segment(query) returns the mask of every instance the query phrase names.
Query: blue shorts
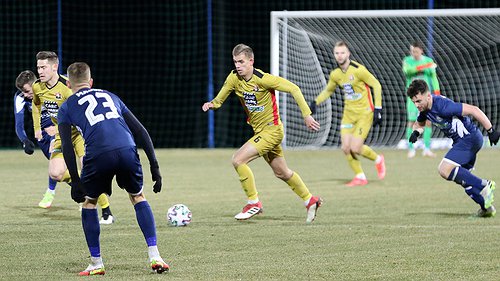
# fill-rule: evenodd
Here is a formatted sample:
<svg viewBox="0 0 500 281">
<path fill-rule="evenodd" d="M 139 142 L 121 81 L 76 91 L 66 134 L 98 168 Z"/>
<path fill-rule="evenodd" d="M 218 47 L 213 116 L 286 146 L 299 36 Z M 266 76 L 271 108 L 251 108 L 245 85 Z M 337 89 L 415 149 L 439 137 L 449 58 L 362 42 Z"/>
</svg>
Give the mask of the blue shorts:
<svg viewBox="0 0 500 281">
<path fill-rule="evenodd" d="M 448 159 L 469 170 L 473 168 L 475 164 L 477 154 L 482 147 L 483 143 L 483 135 L 478 131 L 461 139 L 454 143 L 452 148 L 448 151 L 444 158 Z"/>
<path fill-rule="evenodd" d="M 42 139 L 38 141 L 38 145 L 44 154 L 47 159 L 50 159 L 50 154 L 49 150 L 51 142 L 54 138 L 54 136 L 51 136 L 44 131 L 42 131 Z"/>
<path fill-rule="evenodd" d="M 126 190 L 129 194 L 138 194 L 142 192 L 143 184 L 143 175 L 142 168 L 136 147 L 129 147 L 102 153 L 89 159 L 84 155 L 83 162 L 83 168 L 81 174 L 81 182 L 87 197 L 95 199 L 102 193 L 112 195 L 112 180 L 115 175 L 119 187 Z"/>
</svg>

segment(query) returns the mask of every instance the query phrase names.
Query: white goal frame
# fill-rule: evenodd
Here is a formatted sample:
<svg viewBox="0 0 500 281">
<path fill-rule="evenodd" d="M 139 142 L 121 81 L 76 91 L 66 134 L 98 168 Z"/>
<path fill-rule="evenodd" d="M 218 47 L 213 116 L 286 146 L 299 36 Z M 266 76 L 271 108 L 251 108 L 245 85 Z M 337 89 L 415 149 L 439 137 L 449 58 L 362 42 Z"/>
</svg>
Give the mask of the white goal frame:
<svg viewBox="0 0 500 281">
<path fill-rule="evenodd" d="M 452 16 L 495 16 L 500 15 L 500 8 L 491 8 L 487 9 L 433 9 L 401 10 L 371 10 L 323 11 L 272 11 L 271 16 L 270 49 L 271 53 L 270 58 L 270 70 L 271 74 L 282 77 L 286 79 L 287 73 L 280 73 L 280 49 L 279 42 L 280 44 L 279 24 L 293 18 L 365 18 L 416 17 L 432 17 L 437 16 L 441 17 Z M 282 95 L 277 91 L 277 95 L 278 105 L 284 105 L 280 109 L 282 120 L 285 130 L 285 135 L 282 142 L 282 146 L 286 148 L 286 139 L 287 135 L 286 131 L 287 121 L 286 110 L 287 112 L 286 103 L 287 95 Z M 328 134 L 321 138 L 326 140 Z M 321 124 L 323 125 L 330 126 L 328 121 L 328 124 Z M 287 57 L 286 53 L 282 56 Z M 329 130 L 325 130 L 327 134 Z M 317 147 L 315 144 L 313 147 Z"/>
</svg>

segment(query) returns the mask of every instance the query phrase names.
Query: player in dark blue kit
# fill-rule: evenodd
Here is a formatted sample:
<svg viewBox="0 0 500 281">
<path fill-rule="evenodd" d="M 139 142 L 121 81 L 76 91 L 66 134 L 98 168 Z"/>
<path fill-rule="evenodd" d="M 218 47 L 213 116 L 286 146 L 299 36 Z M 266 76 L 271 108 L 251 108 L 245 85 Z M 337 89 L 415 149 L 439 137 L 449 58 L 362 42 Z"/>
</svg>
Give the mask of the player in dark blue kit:
<svg viewBox="0 0 500 281">
<path fill-rule="evenodd" d="M 442 131 L 445 135 L 453 140 L 453 146 L 447 153 L 438 167 L 439 173 L 444 179 L 455 182 L 463 187 L 468 196 L 472 198 L 481 207 L 476 215 L 483 217 L 493 217 L 496 212 L 495 208 L 492 204 L 494 199 L 495 182 L 493 181 L 479 178 L 470 172 L 474 166 L 476 160 L 476 156 L 483 144 L 483 136 L 481 132 L 472 121 L 469 115 L 473 117 L 487 130 L 489 139 L 492 145 L 496 145 L 500 137 L 500 133 L 496 131 L 487 116 L 476 106 L 464 103 L 458 103 L 442 96 L 431 95 L 428 86 L 424 80 L 417 79 L 412 82 L 407 91 L 408 96 L 416 106 L 420 113 L 413 127 L 414 130 L 410 137 L 409 141 L 415 143 L 424 130 L 426 120 L 430 121 Z"/>
<path fill-rule="evenodd" d="M 111 195 L 112 180 L 115 175 L 119 187 L 126 190 L 135 209 L 137 220 L 147 243 L 150 265 L 154 272 L 161 273 L 169 270 L 169 266 L 162 259 L 157 248 L 155 220 L 149 204 L 143 194 L 143 176 L 142 169 L 134 138 L 142 145 L 149 161 L 152 178 L 155 183 L 152 190 L 156 193 L 160 192 L 162 187 L 161 176 L 151 139 L 147 131 L 132 113 L 116 95 L 107 91 L 98 89 L 91 89 L 93 81 L 91 77 L 89 65 L 82 62 L 75 62 L 68 67 L 69 88 L 74 92 L 59 109 L 58 116 L 58 127 L 61 138 L 64 158 L 72 179 L 71 197 L 77 202 L 83 202 L 82 217 L 82 225 L 91 256 L 91 264 L 78 275 L 103 275 L 105 271 L 100 252 L 100 244 L 99 240 L 100 230 L 96 206 L 98 197 L 102 192 Z M 80 177 L 77 170 L 76 160 L 71 139 L 71 126 L 75 126 L 82 134 L 85 141 L 85 155 L 83 159 L 83 166 Z"/>
<path fill-rule="evenodd" d="M 29 70 L 25 70 L 20 73 L 16 79 L 16 87 L 18 90 L 14 96 L 14 103 L 15 125 L 16 133 L 19 139 L 23 143 L 23 147 L 26 154 L 30 155 L 34 153 L 35 145 L 28 137 L 25 131 L 25 125 L 24 121 L 26 112 L 31 117 L 33 95 L 32 84 L 35 82 L 36 78 L 35 74 Z M 48 113 L 44 109 L 41 113 L 41 120 L 42 138 L 37 141 L 40 148 L 48 160 L 50 158 L 50 154 L 49 150 L 51 142 L 54 138 L 56 131 L 56 129 Z M 42 208 L 50 208 L 55 195 L 55 190 L 57 182 L 49 177 L 48 182 L 48 187 L 43 198 L 38 205 Z"/>
</svg>

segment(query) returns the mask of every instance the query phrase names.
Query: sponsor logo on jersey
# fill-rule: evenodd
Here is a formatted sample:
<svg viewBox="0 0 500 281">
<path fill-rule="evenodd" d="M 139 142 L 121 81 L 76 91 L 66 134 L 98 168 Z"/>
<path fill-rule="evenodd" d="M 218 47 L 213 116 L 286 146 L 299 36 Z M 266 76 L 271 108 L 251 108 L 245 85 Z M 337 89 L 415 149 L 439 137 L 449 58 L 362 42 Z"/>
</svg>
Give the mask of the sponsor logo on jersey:
<svg viewBox="0 0 500 281">
<path fill-rule="evenodd" d="M 264 106 L 259 106 L 257 102 L 257 99 L 254 93 L 243 92 L 243 97 L 245 104 L 245 105 L 250 112 L 261 112 L 264 110 Z"/>
<path fill-rule="evenodd" d="M 359 93 L 355 93 L 353 88 L 351 84 L 347 83 L 346 82 L 343 86 L 342 90 L 344 94 L 345 100 L 359 100 L 362 96 L 363 95 Z"/>
<path fill-rule="evenodd" d="M 57 118 L 58 111 L 59 107 L 57 103 L 54 101 L 44 101 L 44 105 L 43 105 L 47 111 L 50 116 L 54 118 Z"/>
</svg>

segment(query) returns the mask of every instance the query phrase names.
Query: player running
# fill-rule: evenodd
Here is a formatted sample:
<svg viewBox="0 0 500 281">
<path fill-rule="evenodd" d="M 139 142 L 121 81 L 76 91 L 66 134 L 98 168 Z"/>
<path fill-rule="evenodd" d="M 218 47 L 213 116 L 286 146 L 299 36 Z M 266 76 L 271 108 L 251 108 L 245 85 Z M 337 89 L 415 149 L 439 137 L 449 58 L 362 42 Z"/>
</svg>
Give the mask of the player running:
<svg viewBox="0 0 500 281">
<path fill-rule="evenodd" d="M 56 53 L 49 51 L 41 51 L 36 56 L 39 79 L 34 82 L 33 87 L 33 102 L 32 113 L 36 140 L 42 139 L 41 121 L 41 109 L 45 108 L 50 116 L 53 123 L 57 125 L 57 114 L 60 106 L 72 93 L 70 89 L 66 86 L 67 81 L 66 77 L 58 74 L 59 61 Z M 50 152 L 51 154 L 49 162 L 49 176 L 53 179 L 60 182 L 69 182 L 70 178 L 69 173 L 65 164 L 61 150 L 61 143 L 59 134 L 57 131 Z M 113 224 L 114 218 L 109 207 L 109 201 L 105 193 L 99 196 L 99 204 L 102 209 L 102 213 L 101 224 Z M 74 128 L 72 131 L 72 140 L 74 144 L 74 150 L 80 159 L 80 163 L 85 152 L 83 139 L 79 132 Z"/>
<path fill-rule="evenodd" d="M 29 113 L 31 118 L 33 93 L 32 86 L 36 79 L 35 74 L 29 70 L 25 70 L 20 73 L 16 79 L 16 86 L 18 90 L 14 96 L 15 129 L 17 135 L 19 139 L 23 144 L 23 148 L 26 154 L 31 155 L 34 153 L 35 144 L 28 138 L 25 129 L 25 114 Z M 41 139 L 37 139 L 38 145 L 47 159 L 50 159 L 50 154 L 49 150 L 51 142 L 54 138 L 56 132 L 56 128 L 52 122 L 48 112 L 43 108 L 42 108 L 40 125 L 41 124 L 42 135 Z M 42 199 L 39 203 L 38 206 L 42 208 L 50 208 L 54 198 L 57 181 L 48 176 L 48 187 Z"/>
<path fill-rule="evenodd" d="M 438 167 L 439 174 L 446 180 L 455 182 L 463 187 L 466 194 L 480 206 L 477 215 L 481 217 L 491 217 L 495 215 L 496 211 L 493 205 L 495 182 L 490 180 L 482 179 L 472 174 L 477 155 L 483 144 L 483 135 L 468 115 L 470 115 L 487 129 L 489 139 L 492 145 L 496 145 L 500 137 L 500 133 L 496 131 L 487 116 L 477 106 L 455 102 L 445 97 L 431 94 L 426 81 L 418 79 L 409 84 L 407 95 L 412 101 L 420 113 L 413 127 L 414 130 L 408 141 L 415 143 L 424 130 L 425 123 L 428 119 L 441 130 L 445 135 L 453 140 L 453 146 L 445 155 Z"/>
<path fill-rule="evenodd" d="M 361 166 L 359 155 L 375 162 L 376 167 L 379 179 L 383 179 L 386 173 L 384 156 L 378 154 L 371 148 L 364 144 L 372 125 L 380 125 L 382 121 L 382 105 L 381 86 L 378 80 L 362 65 L 350 59 L 350 52 L 346 42 L 340 41 L 335 44 L 334 50 L 334 54 L 338 67 L 331 71 L 328 82 L 325 89 L 311 103 L 311 109 L 314 115 L 317 106 L 326 100 L 334 93 L 336 88 L 340 87 L 341 91 L 344 96 L 344 110 L 341 125 L 341 148 L 345 155 L 349 164 L 355 175 L 352 181 L 346 184 L 348 186 L 362 186 L 368 184 L 368 181 Z M 372 96 L 369 86 L 374 90 L 374 103 Z"/>
<path fill-rule="evenodd" d="M 248 122 L 254 130 L 254 135 L 233 155 L 232 162 L 248 200 L 242 211 L 234 217 L 238 220 L 246 220 L 262 212 L 262 204 L 259 199 L 253 173 L 248 163 L 261 156 L 265 159 L 272 169 L 276 177 L 286 182 L 290 187 L 303 201 L 307 211 L 306 224 L 314 221 L 317 210 L 321 205 L 322 199 L 311 194 L 299 175 L 288 168 L 281 145 L 282 140 L 284 136 L 283 125 L 280 118 L 275 94 L 275 90 L 290 93 L 298 104 L 307 127 L 315 131 L 319 130 L 320 124 L 311 116 L 311 112 L 298 86 L 283 78 L 269 74 L 254 68 L 254 52 L 248 45 L 239 44 L 233 48 L 233 61 L 236 68 L 228 75 L 224 84 L 216 97 L 202 106 L 203 111 L 220 108 L 230 93 L 234 92 L 240 100 L 248 117 Z"/>
</svg>

